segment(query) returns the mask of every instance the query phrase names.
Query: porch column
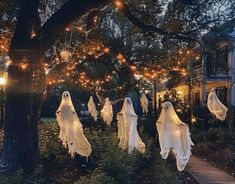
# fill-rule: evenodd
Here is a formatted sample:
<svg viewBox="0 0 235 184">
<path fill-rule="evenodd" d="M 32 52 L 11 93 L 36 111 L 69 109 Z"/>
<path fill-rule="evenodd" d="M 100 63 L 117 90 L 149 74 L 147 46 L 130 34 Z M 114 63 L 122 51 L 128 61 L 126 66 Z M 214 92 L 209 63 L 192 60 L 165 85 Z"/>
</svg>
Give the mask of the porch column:
<svg viewBox="0 0 235 184">
<path fill-rule="evenodd" d="M 202 69 L 201 80 L 202 78 L 201 85 L 201 95 L 200 93 L 201 99 L 201 107 L 205 107 L 206 105 L 206 99 L 207 101 L 206 96 L 206 66 L 205 64 L 206 60 L 206 56 L 204 55 L 202 59 Z"/>
<path fill-rule="evenodd" d="M 230 64 L 231 68 L 231 80 L 230 91 L 229 89 L 230 93 L 230 97 L 228 105 L 231 107 L 230 114 L 229 123 L 229 127 L 231 130 L 234 126 L 235 118 L 235 43 L 234 43 L 230 59 L 231 63 L 230 61 L 231 65 Z"/>
</svg>

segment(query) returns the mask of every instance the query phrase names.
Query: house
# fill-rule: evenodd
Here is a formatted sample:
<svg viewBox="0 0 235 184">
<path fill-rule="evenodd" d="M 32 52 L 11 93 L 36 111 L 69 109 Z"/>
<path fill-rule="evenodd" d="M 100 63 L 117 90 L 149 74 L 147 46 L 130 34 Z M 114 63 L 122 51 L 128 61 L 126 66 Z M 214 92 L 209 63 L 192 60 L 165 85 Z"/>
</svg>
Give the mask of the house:
<svg viewBox="0 0 235 184">
<path fill-rule="evenodd" d="M 219 28 L 208 33 L 202 37 L 202 42 L 204 50 L 200 48 L 200 52 L 202 57 L 199 60 L 193 59 L 190 61 L 192 67 L 189 67 L 190 80 L 185 79 L 183 83 L 178 86 L 174 88 L 177 92 L 178 96 L 183 100 L 188 100 L 192 99 L 194 107 L 199 107 L 206 106 L 207 96 L 211 88 L 216 88 L 216 92 L 220 100 L 227 106 L 231 105 L 235 106 L 235 19 L 228 22 L 219 27 Z M 158 84 L 156 96 L 157 104 L 158 108 L 163 96 L 167 91 L 163 84 Z M 199 51 L 199 46 L 195 46 L 195 50 Z"/>
</svg>

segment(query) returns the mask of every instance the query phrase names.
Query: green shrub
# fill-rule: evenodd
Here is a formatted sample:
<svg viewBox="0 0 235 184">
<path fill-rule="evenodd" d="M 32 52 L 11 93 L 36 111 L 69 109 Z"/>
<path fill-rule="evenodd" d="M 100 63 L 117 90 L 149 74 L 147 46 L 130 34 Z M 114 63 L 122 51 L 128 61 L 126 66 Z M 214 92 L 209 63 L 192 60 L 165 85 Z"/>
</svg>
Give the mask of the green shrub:
<svg viewBox="0 0 235 184">
<path fill-rule="evenodd" d="M 40 124 L 39 130 L 40 140 L 40 148 L 44 174 L 46 172 L 47 182 L 51 178 L 50 184 L 57 180 L 60 183 L 73 183 L 75 180 L 77 184 L 122 184 L 167 183 L 177 183 L 177 180 L 175 176 L 175 172 L 170 170 L 166 163 L 159 157 L 159 151 L 156 147 L 156 139 L 151 137 L 155 137 L 154 132 L 149 133 L 147 130 L 152 130 L 155 126 L 155 122 L 150 125 L 148 118 L 143 123 L 140 117 L 140 121 L 138 124 L 138 131 L 142 140 L 146 145 L 146 153 L 143 155 L 135 151 L 130 155 L 129 155 L 127 150 L 122 150 L 118 148 L 117 128 L 114 121 L 112 128 L 107 126 L 99 119 L 95 126 L 84 128 L 84 133 L 92 146 L 92 153 L 86 162 L 86 158 L 76 155 L 74 159 L 71 159 L 66 149 L 63 148 L 58 137 L 58 125 L 55 123 Z M 33 178 L 44 179 L 39 174 L 38 177 Z"/>
<path fill-rule="evenodd" d="M 17 172 L 11 175 L 7 176 L 1 176 L 0 179 L 0 184 L 22 184 L 24 183 L 23 178 L 23 170 L 18 170 Z"/>
<path fill-rule="evenodd" d="M 20 169 L 16 172 L 13 174 L 8 176 L 4 176 L 0 177 L 0 184 L 48 184 L 49 180 L 47 180 L 43 173 L 43 169 L 40 165 L 39 167 L 37 167 L 33 173 L 29 175 L 24 175 L 23 171 L 24 170 Z M 54 183 L 51 181 L 50 181 L 50 184 Z"/>
<path fill-rule="evenodd" d="M 91 174 L 80 177 L 75 184 L 117 184 L 117 183 L 113 178 L 109 176 L 105 173 L 103 172 L 96 171 L 92 173 Z"/>
</svg>

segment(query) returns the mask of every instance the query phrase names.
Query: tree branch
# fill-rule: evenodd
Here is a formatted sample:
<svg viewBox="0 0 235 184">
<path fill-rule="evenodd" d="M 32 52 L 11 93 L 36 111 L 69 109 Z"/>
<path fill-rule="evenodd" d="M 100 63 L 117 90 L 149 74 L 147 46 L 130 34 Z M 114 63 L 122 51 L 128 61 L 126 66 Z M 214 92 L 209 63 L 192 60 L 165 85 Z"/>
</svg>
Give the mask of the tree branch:
<svg viewBox="0 0 235 184">
<path fill-rule="evenodd" d="M 29 0 L 31 1 L 26 0 L 22 0 L 21 5 L 20 11 L 18 16 L 18 20 L 17 22 L 15 31 L 11 42 L 10 49 L 11 50 L 23 49 L 27 49 L 28 45 L 28 42 L 31 38 L 31 32 L 34 25 L 37 20 L 38 16 L 38 12 L 39 0 Z"/>
<path fill-rule="evenodd" d="M 48 48 L 56 39 L 60 33 L 64 31 L 65 27 L 69 25 L 74 19 L 86 13 L 89 9 L 96 8 L 106 2 L 108 2 L 108 0 L 70 0 L 62 6 L 57 12 L 52 15 L 50 19 L 46 22 L 39 32 L 37 37 L 32 42 L 36 42 L 35 47 L 42 50 L 40 51 L 43 52 L 48 49 Z"/>
<path fill-rule="evenodd" d="M 127 6 L 123 0 L 120 0 L 123 5 L 123 8 L 121 10 L 124 14 L 129 20 L 131 22 L 140 29 L 144 32 L 147 33 L 157 33 L 170 39 L 177 39 L 189 41 L 199 41 L 189 36 L 191 35 L 183 32 L 169 32 L 164 30 L 160 28 L 155 26 L 156 25 L 148 25 L 143 22 L 136 17 L 132 14 L 130 9 Z"/>
</svg>

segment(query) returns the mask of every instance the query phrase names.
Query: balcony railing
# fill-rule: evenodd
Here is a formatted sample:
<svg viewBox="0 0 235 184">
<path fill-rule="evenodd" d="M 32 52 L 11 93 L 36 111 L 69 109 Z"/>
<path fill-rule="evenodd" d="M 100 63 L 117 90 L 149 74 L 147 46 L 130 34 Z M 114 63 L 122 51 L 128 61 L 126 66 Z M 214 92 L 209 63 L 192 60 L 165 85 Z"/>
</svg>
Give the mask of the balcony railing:
<svg viewBox="0 0 235 184">
<path fill-rule="evenodd" d="M 194 82 L 198 82 L 202 80 L 203 72 L 203 71 L 205 72 L 205 76 L 208 78 L 219 78 L 217 79 L 221 78 L 228 77 L 228 70 L 225 68 L 217 67 L 219 68 L 211 68 L 203 70 L 202 65 L 198 65 L 193 68 L 193 80 Z"/>
<path fill-rule="evenodd" d="M 225 68 L 217 67 L 219 68 L 207 68 L 206 73 L 207 77 L 215 78 L 216 77 L 227 77 L 228 75 L 228 70 Z"/>
<path fill-rule="evenodd" d="M 198 82 L 202 80 L 203 69 L 201 65 L 198 65 L 194 67 L 193 70 L 193 74 L 192 79 L 194 83 Z"/>
</svg>

